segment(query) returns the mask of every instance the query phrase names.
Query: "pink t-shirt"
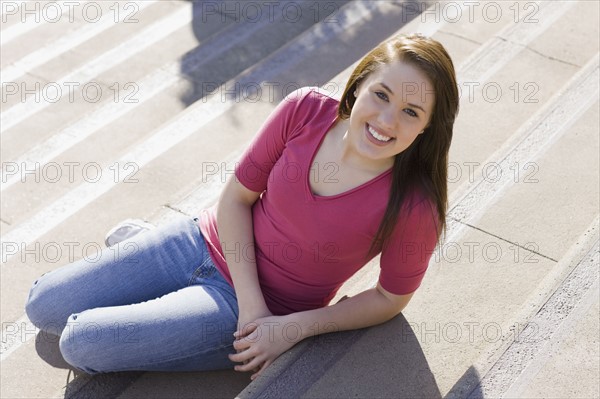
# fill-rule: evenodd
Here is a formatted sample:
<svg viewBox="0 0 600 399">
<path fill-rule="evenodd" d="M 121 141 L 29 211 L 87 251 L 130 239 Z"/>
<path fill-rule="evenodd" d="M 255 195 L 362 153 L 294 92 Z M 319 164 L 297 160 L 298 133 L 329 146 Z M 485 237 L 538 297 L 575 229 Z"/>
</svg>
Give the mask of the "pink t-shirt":
<svg viewBox="0 0 600 399">
<path fill-rule="evenodd" d="M 289 94 L 275 109 L 265 122 L 235 168 L 235 176 L 247 189 L 263 193 L 252 208 L 257 271 L 261 288 L 267 305 L 273 314 L 280 315 L 327 306 L 344 282 L 369 261 L 367 254 L 385 211 L 391 183 L 391 169 L 363 184 L 341 194 L 330 196 L 319 196 L 312 193 L 309 183 L 309 173 L 315 154 L 327 132 L 334 124 L 339 101 L 317 87 L 305 87 Z M 397 295 L 408 294 L 416 290 L 422 281 L 437 240 L 435 207 L 422 195 L 415 192 L 408 200 L 403 211 L 410 207 L 411 211 L 408 216 L 403 212 L 391 238 L 390 245 L 381 253 L 379 282 L 385 290 Z M 202 211 L 199 224 L 214 262 L 229 283 L 233 284 L 218 237 L 216 218 L 216 206 Z M 242 257 L 247 252 L 228 243 L 226 250 L 235 251 Z M 320 179 L 335 179 L 334 173 L 316 177 Z"/>
</svg>

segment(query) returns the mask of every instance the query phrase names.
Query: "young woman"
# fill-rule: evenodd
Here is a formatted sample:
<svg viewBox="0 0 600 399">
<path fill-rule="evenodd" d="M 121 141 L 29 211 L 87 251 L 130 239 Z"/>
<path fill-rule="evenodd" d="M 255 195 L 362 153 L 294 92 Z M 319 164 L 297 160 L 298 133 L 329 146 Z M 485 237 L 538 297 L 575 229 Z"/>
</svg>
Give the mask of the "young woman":
<svg viewBox="0 0 600 399">
<path fill-rule="evenodd" d="M 402 311 L 422 281 L 432 252 L 444 228 L 447 199 L 447 160 L 459 100 L 453 61 L 439 42 L 419 35 L 401 35 L 374 48 L 355 68 L 339 101 L 314 86 L 291 92 L 273 111 L 236 167 L 235 178 L 228 179 L 217 205 L 201 212 L 200 218 L 177 220 L 101 251 L 96 261 L 82 260 L 43 275 L 32 286 L 26 308 L 30 320 L 42 330 L 60 335 L 60 351 L 69 364 L 90 374 L 128 370 L 194 371 L 235 367 L 238 371 L 253 371 L 252 379 L 261 374 L 278 356 L 309 335 L 373 326 L 387 321 Z M 342 284 L 379 253 L 381 270 L 377 286 L 333 305 L 328 305 Z"/>
</svg>

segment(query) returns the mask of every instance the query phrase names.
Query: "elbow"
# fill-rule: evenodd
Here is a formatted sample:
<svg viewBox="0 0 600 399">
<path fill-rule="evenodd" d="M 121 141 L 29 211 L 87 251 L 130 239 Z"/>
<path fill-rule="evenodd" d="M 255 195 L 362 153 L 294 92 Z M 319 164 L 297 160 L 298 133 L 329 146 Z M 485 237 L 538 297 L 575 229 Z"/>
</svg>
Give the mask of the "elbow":
<svg viewBox="0 0 600 399">
<path fill-rule="evenodd" d="M 397 316 L 401 313 L 405 306 L 394 301 L 393 301 L 386 297 L 380 294 L 378 294 L 379 299 L 380 303 L 379 307 L 381 316 L 382 318 L 382 322 L 386 322 L 391 320 Z"/>
<path fill-rule="evenodd" d="M 393 306 L 392 304 L 392 309 L 393 317 L 397 316 L 398 315 L 403 311 L 406 306 L 406 304 L 394 304 Z"/>
<path fill-rule="evenodd" d="M 406 306 L 407 305 L 400 306 L 396 304 L 391 304 L 390 307 L 390 313 L 389 320 L 390 320 L 401 314 L 404 309 Z"/>
<path fill-rule="evenodd" d="M 397 316 L 399 314 L 405 309 L 415 292 L 403 295 L 396 295 L 391 293 L 387 291 L 378 283 L 376 289 L 377 293 L 385 300 L 386 306 L 389 312 L 390 319 Z"/>
</svg>

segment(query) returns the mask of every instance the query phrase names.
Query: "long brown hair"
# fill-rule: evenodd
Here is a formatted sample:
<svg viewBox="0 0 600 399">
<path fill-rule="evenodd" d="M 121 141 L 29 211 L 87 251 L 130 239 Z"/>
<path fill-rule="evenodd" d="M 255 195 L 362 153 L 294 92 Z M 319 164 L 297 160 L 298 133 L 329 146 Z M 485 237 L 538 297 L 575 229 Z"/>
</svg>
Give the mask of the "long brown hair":
<svg viewBox="0 0 600 399">
<path fill-rule="evenodd" d="M 421 189 L 436 206 L 438 221 L 437 239 L 446 228 L 448 155 L 453 132 L 453 125 L 458 112 L 459 102 L 459 95 L 454 66 L 449 55 L 440 43 L 428 37 L 417 34 L 397 36 L 379 45 L 362 59 L 352 73 L 347 83 L 338 108 L 338 119 L 348 119 L 356 99 L 354 92 L 367 77 L 383 65 L 399 60 L 409 63 L 422 71 L 428 78 L 434 87 L 435 101 L 429 125 L 414 141 L 408 148 L 396 155 L 392 169 L 392 184 L 386 210 L 368 254 L 374 256 L 385 246 L 395 227 L 406 197 L 413 189 Z"/>
</svg>

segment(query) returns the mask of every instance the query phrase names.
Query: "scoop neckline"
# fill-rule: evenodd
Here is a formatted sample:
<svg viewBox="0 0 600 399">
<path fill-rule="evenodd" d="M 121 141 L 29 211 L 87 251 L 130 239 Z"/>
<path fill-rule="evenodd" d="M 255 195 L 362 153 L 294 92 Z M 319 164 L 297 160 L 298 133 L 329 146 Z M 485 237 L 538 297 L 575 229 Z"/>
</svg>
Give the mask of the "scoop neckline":
<svg viewBox="0 0 600 399">
<path fill-rule="evenodd" d="M 314 148 L 310 158 L 308 162 L 307 171 L 304 181 L 305 187 L 308 192 L 309 196 L 313 201 L 330 200 L 336 199 L 345 196 L 350 195 L 370 185 L 375 183 L 391 173 L 392 167 L 371 179 L 357 186 L 350 189 L 334 195 L 324 196 L 313 193 L 309 180 L 311 167 L 318 152 L 325 138 L 335 123 L 337 118 L 337 112 L 335 112 L 332 120 L 328 123 L 324 132 L 322 132 L 317 144 Z"/>
</svg>

